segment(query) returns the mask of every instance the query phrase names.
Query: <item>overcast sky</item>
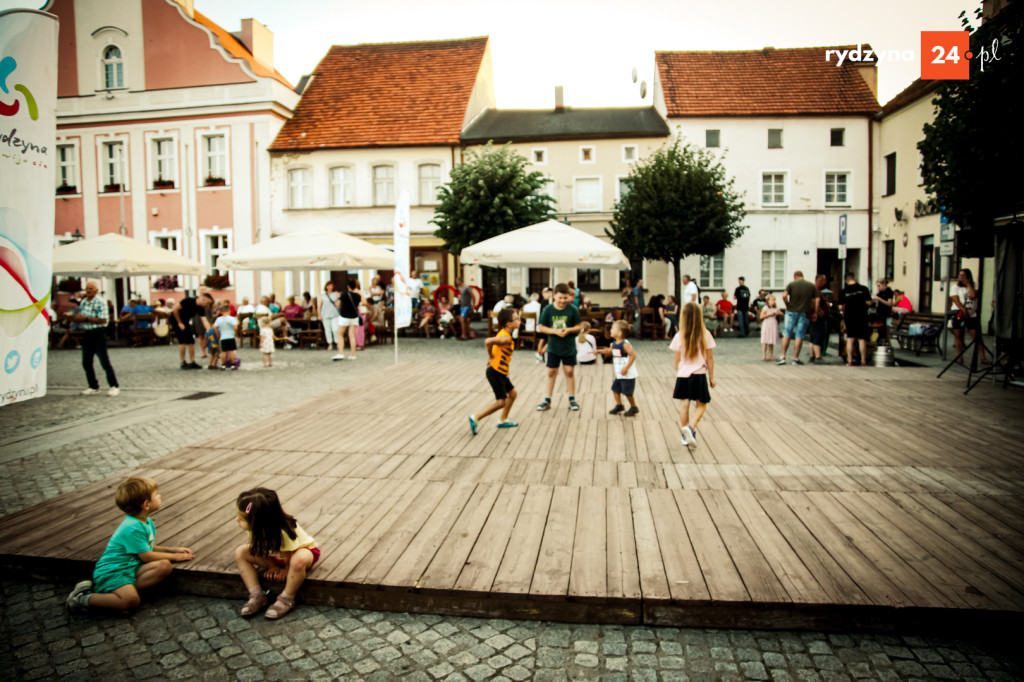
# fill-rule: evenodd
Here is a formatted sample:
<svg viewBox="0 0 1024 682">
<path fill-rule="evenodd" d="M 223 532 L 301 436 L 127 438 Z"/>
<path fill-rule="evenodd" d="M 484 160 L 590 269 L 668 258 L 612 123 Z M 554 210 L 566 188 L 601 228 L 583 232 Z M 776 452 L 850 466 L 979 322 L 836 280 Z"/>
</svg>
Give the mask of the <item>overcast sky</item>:
<svg viewBox="0 0 1024 682">
<path fill-rule="evenodd" d="M 859 0 L 851 3 L 828 0 L 515 0 L 195 0 L 195 7 L 229 31 L 238 31 L 241 18 L 253 17 L 275 32 L 275 66 L 294 84 L 314 67 L 332 45 L 490 36 L 497 103 L 500 108 L 539 108 L 552 106 L 554 85 L 564 85 L 567 106 L 634 106 L 651 103 L 650 87 L 644 100 L 630 77 L 632 69 L 651 86 L 654 50 L 728 50 L 824 46 L 869 43 L 877 50 L 912 51 L 914 61 L 879 64 L 879 101 L 885 103 L 920 75 L 920 35 L 922 30 L 961 30 L 958 14 L 966 8 L 972 13 L 982 0 Z M 0 0 L 0 6 L 41 4 L 14 0 Z"/>
</svg>

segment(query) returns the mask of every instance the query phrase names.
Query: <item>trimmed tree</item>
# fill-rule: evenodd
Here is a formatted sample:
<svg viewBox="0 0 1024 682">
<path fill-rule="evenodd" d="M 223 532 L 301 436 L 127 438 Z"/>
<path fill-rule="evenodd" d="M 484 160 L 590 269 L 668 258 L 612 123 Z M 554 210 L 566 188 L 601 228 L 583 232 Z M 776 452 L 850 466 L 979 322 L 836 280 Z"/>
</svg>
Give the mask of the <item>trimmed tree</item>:
<svg viewBox="0 0 1024 682">
<path fill-rule="evenodd" d="M 964 11 L 960 15 L 964 28 L 970 32 L 970 78 L 963 80 L 947 80 L 936 90 L 934 122 L 924 125 L 924 139 L 917 144 L 923 158 L 924 189 L 934 195 L 943 212 L 963 228 L 991 229 L 994 218 L 1022 210 L 1019 164 L 1024 152 L 1024 99 L 1019 95 L 1024 89 L 1024 4 L 1018 2 L 1005 6 L 1002 11 L 975 30 Z"/>
<path fill-rule="evenodd" d="M 541 172 L 527 172 L 528 160 L 513 150 L 509 144 L 496 148 L 489 142 L 481 151 L 468 151 L 466 161 L 452 169 L 450 181 L 438 189 L 439 204 L 430 223 L 437 225 L 435 236 L 444 240 L 446 249 L 456 256 L 469 245 L 551 218 L 554 199 L 543 192 L 547 179 Z"/>
<path fill-rule="evenodd" d="M 617 203 L 607 236 L 630 257 L 669 262 L 675 275 L 675 297 L 679 300 L 681 289 L 678 267 L 681 260 L 690 254 L 713 255 L 730 246 L 745 231 L 742 195 L 735 191 L 733 178 L 729 177 L 719 159 L 712 152 L 683 143 L 678 137 L 652 155 L 636 163 L 627 179 L 629 190 Z"/>
</svg>

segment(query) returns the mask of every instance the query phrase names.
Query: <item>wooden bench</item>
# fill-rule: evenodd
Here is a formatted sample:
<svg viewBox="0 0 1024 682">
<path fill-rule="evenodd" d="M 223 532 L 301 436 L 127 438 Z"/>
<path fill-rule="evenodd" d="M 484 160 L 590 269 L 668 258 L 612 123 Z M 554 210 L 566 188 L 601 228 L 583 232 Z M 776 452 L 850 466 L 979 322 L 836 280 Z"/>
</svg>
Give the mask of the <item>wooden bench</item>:
<svg viewBox="0 0 1024 682">
<path fill-rule="evenodd" d="M 943 314 L 911 312 L 898 317 L 894 317 L 889 331 L 891 339 L 895 339 L 899 343 L 901 348 L 914 350 L 918 357 L 925 348 L 930 348 L 938 351 L 938 339 L 946 320 Z M 911 326 L 920 324 L 927 325 L 935 328 L 935 334 L 910 334 Z"/>
</svg>

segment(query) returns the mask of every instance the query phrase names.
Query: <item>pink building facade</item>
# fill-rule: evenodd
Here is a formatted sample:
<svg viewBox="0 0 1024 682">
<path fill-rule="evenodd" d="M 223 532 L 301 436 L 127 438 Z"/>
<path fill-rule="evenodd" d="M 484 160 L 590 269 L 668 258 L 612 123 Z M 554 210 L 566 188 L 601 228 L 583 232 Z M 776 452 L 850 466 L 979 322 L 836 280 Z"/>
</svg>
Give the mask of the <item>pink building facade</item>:
<svg viewBox="0 0 1024 682">
<path fill-rule="evenodd" d="M 56 196 L 55 244 L 66 243 L 79 234 L 87 238 L 114 232 L 156 245 L 205 264 L 209 275 L 225 275 L 216 269 L 216 258 L 270 236 L 270 160 L 266 151 L 300 99 L 289 82 L 273 68 L 273 34 L 253 18 L 241 21 L 241 30 L 231 34 L 194 9 L 192 0 L 51 0 L 44 9 L 60 18 L 55 192 Z M 200 277 L 179 277 L 175 290 L 156 290 L 156 278 L 136 277 L 130 283 L 107 281 L 100 287 L 116 302 L 130 295 L 179 299 L 203 283 Z M 232 273 L 216 298 L 253 298 L 261 288 L 256 273 Z"/>
</svg>

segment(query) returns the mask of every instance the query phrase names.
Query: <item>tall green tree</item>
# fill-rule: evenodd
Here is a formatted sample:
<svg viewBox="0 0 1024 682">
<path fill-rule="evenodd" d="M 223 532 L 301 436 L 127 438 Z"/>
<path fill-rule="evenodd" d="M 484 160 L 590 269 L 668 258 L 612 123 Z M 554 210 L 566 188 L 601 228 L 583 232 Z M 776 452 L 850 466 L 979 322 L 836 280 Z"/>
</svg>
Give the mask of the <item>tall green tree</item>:
<svg viewBox="0 0 1024 682">
<path fill-rule="evenodd" d="M 434 234 L 445 241 L 445 249 L 456 255 L 469 245 L 516 229 L 547 220 L 553 216 L 552 206 L 554 199 L 543 192 L 547 179 L 541 172 L 527 172 L 528 160 L 511 148 L 509 144 L 496 148 L 489 142 L 481 151 L 468 151 L 467 160 L 452 170 L 450 181 L 439 188 L 438 195 L 440 201 L 430 222 L 438 226 Z"/>
<path fill-rule="evenodd" d="M 616 205 L 613 219 L 606 233 L 613 243 L 631 257 L 667 261 L 675 274 L 675 294 L 678 301 L 681 288 L 678 267 L 682 259 L 692 254 L 713 255 L 730 246 L 745 230 L 742 195 L 734 190 L 734 179 L 728 176 L 722 163 L 711 151 L 686 144 L 677 137 L 652 155 L 636 163 L 627 179 L 629 190 Z"/>
<path fill-rule="evenodd" d="M 924 126 L 924 139 L 917 144 L 922 154 L 925 189 L 934 195 L 945 214 L 963 227 L 990 229 L 994 218 L 1024 209 L 1021 163 L 1024 152 L 1024 36 L 1024 3 L 1015 1 L 975 30 L 965 12 L 960 14 L 965 30 L 970 31 L 970 77 L 963 80 L 946 80 L 936 91 L 934 121 Z"/>
</svg>

